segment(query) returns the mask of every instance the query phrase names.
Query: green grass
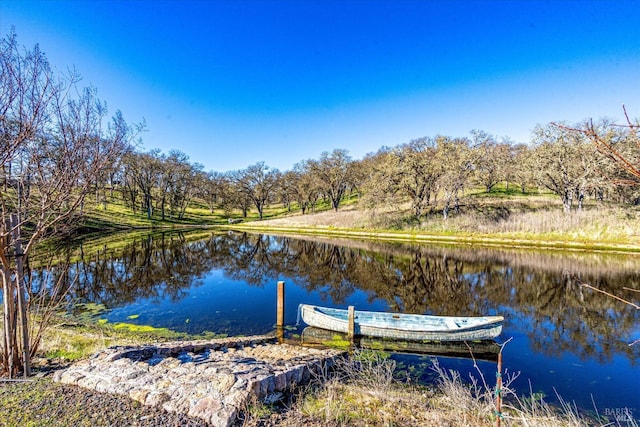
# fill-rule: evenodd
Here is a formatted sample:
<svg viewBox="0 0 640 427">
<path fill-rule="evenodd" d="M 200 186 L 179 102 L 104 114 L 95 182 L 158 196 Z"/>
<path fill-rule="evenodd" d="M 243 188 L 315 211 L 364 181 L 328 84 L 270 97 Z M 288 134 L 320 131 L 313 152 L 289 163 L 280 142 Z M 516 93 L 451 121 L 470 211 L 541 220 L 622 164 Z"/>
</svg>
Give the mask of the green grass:
<svg viewBox="0 0 640 427">
<path fill-rule="evenodd" d="M 107 204 L 106 209 L 103 204 L 89 203 L 85 204 L 83 223 L 84 227 L 97 230 L 131 228 L 155 228 L 159 227 L 168 228 L 179 226 L 198 225 L 210 225 L 218 223 L 222 223 L 226 221 L 226 217 L 220 209 L 211 214 L 209 209 L 198 203 L 191 204 L 187 209 L 183 218 L 171 217 L 168 210 L 165 211 L 165 218 L 163 221 L 159 210 L 155 210 L 151 218 L 147 218 L 147 213 L 139 210 L 135 212 L 129 207 L 125 206 L 120 200 L 113 200 Z"/>
<path fill-rule="evenodd" d="M 116 199 L 106 205 L 85 202 L 83 226 L 79 233 L 85 253 L 98 249 L 117 250 L 152 230 L 162 230 L 218 227 L 229 228 L 228 218 L 242 219 L 241 223 L 235 224 L 230 228 L 272 232 L 321 235 L 350 238 L 418 242 L 461 243 L 495 245 L 513 245 L 523 247 L 547 247 L 571 249 L 634 251 L 640 250 L 640 211 L 637 207 L 600 204 L 588 199 L 583 210 L 564 214 L 559 198 L 547 192 L 532 192 L 524 194 L 514 186 L 507 188 L 500 182 L 489 194 L 483 188 L 471 188 L 460 198 L 460 212 L 451 211 L 449 218 L 444 220 L 442 214 L 442 199 L 419 219 L 412 216 L 407 203 L 390 208 L 378 208 L 375 213 L 360 207 L 360 197 L 356 194 L 345 196 L 337 213 L 333 213 L 329 200 L 319 200 L 314 212 L 301 216 L 299 206 L 294 202 L 290 210 L 280 203 L 267 206 L 263 214 L 264 221 L 258 221 L 257 209 L 251 209 L 243 219 L 240 211 L 234 211 L 228 216 L 219 208 L 212 214 L 205 204 L 197 200 L 191 204 L 182 220 L 168 219 L 162 221 L 157 210 L 150 220 L 143 211 L 134 212 Z M 287 218 L 317 218 L 332 213 L 336 217 L 324 224 L 304 225 L 286 225 Z M 128 235 L 102 237 L 105 231 L 111 233 L 118 230 L 129 231 Z M 353 218 L 356 211 L 358 220 L 341 222 L 340 215 L 346 211 L 351 213 L 344 218 Z M 188 232 L 188 240 L 208 236 L 203 229 L 201 234 Z M 277 226 L 269 225 L 270 218 L 285 221 Z"/>
</svg>

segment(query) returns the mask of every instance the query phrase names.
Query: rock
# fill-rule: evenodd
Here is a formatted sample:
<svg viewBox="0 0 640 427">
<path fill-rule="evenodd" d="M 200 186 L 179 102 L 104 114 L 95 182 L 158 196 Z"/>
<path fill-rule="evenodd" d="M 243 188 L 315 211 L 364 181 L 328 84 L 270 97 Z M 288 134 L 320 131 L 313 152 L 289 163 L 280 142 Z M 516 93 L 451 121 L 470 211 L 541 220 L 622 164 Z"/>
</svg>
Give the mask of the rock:
<svg viewBox="0 0 640 427">
<path fill-rule="evenodd" d="M 274 376 L 274 389 L 277 391 L 282 391 L 288 388 L 286 373 L 282 372 Z"/>
<path fill-rule="evenodd" d="M 219 376 L 217 380 L 214 384 L 214 388 L 223 394 L 230 390 L 232 386 L 236 383 L 236 377 L 233 375 L 227 374 L 223 374 Z"/>
<path fill-rule="evenodd" d="M 244 408 L 248 399 L 246 390 L 237 390 L 226 396 L 225 402 L 232 406 L 236 408 Z"/>
<path fill-rule="evenodd" d="M 165 378 L 162 378 L 155 382 L 155 389 L 158 390 L 163 390 L 163 391 L 169 388 L 172 384 L 173 383 L 169 380 Z"/>
<path fill-rule="evenodd" d="M 129 397 L 133 400 L 137 401 L 143 404 L 145 404 L 147 396 L 148 395 L 150 391 L 146 389 L 134 389 L 129 392 Z"/>
<path fill-rule="evenodd" d="M 268 404 L 272 404 L 282 399 L 283 395 L 283 393 L 279 392 L 275 392 L 267 395 L 263 400 L 264 403 Z"/>
<path fill-rule="evenodd" d="M 169 396 L 165 393 L 164 392 L 152 391 L 147 396 L 145 402 L 146 405 L 155 406 L 159 406 L 168 401 L 169 400 Z"/>
<path fill-rule="evenodd" d="M 78 384 L 86 388 L 124 395 L 135 401 L 169 411 L 193 416 L 217 426 L 228 426 L 233 423 L 238 412 L 244 409 L 251 398 L 262 398 L 270 402 L 282 398 L 282 391 L 290 389 L 311 377 L 312 373 L 322 369 L 325 363 L 333 363 L 339 352 L 332 350 L 319 350 L 284 344 L 278 344 L 270 337 L 255 337 L 231 338 L 208 341 L 180 342 L 155 346 L 110 348 L 88 360 L 77 363 L 66 370 L 54 373 L 54 381 L 70 384 Z"/>
<path fill-rule="evenodd" d="M 217 399 L 211 396 L 208 396 L 201 399 L 194 405 L 189 409 L 188 415 L 191 416 L 205 419 L 209 419 L 214 414 L 222 409 L 222 403 Z"/>
<path fill-rule="evenodd" d="M 170 357 L 166 357 L 168 358 L 164 358 L 164 360 L 157 364 L 155 366 L 156 369 L 163 369 L 170 370 L 180 365 L 181 363 L 178 359 Z"/>
<path fill-rule="evenodd" d="M 55 380 L 63 384 L 77 384 L 77 382 L 85 377 L 86 376 L 82 373 L 73 371 L 63 371 L 61 375 L 60 375 L 58 380 L 54 376 L 54 380 Z"/>
</svg>

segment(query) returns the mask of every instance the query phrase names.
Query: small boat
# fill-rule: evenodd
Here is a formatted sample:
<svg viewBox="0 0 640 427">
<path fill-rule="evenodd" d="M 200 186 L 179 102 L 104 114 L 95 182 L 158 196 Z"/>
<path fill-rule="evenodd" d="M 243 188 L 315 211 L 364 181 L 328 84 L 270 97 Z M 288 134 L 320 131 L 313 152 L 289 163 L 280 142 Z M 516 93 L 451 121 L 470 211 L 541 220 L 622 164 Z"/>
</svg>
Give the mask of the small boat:
<svg viewBox="0 0 640 427">
<path fill-rule="evenodd" d="M 462 317 L 423 315 L 362 311 L 356 309 L 353 323 L 354 335 L 396 339 L 430 341 L 461 341 L 488 340 L 496 338 L 502 332 L 503 316 Z M 305 304 L 301 304 L 299 308 L 302 319 L 307 325 L 328 330 L 344 333 L 349 333 L 349 317 L 348 310 L 323 307 Z"/>
</svg>

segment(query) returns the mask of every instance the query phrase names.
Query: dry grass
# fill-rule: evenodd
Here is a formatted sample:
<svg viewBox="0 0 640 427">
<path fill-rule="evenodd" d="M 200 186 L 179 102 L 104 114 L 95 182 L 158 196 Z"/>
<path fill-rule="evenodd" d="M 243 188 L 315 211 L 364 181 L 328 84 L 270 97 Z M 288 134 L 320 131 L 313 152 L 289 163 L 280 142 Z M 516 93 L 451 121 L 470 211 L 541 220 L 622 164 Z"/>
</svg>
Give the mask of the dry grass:
<svg viewBox="0 0 640 427">
<path fill-rule="evenodd" d="M 435 211 L 418 221 L 409 214 L 407 205 L 393 209 L 389 207 L 372 210 L 364 210 L 355 205 L 349 205 L 337 212 L 329 211 L 303 215 L 296 213 L 283 217 L 251 224 L 267 228 L 272 226 L 277 227 L 347 229 L 395 230 L 438 235 L 459 235 L 539 241 L 576 242 L 599 244 L 607 243 L 640 246 L 640 211 L 630 208 L 591 206 L 583 210 L 566 213 L 552 200 L 531 200 L 514 202 L 501 200 L 483 200 L 464 206 L 458 214 L 452 213 L 446 221 L 442 217 L 441 212 Z"/>
<path fill-rule="evenodd" d="M 368 214 L 358 209 L 354 204 L 341 207 L 338 212 L 330 210 L 314 213 L 308 213 L 303 215 L 299 212 L 293 213 L 283 217 L 265 220 L 260 224 L 277 226 L 312 227 L 322 226 L 323 227 L 329 226 L 345 228 L 362 228 L 369 225 Z"/>
<path fill-rule="evenodd" d="M 634 211 L 610 208 L 604 208 L 571 212 L 567 214 L 558 209 L 530 211 L 510 213 L 505 210 L 495 208 L 484 212 L 474 212 L 453 216 L 446 222 L 433 220 L 423 223 L 422 227 L 428 229 L 455 230 L 493 234 L 548 235 L 576 239 L 602 239 L 615 240 L 632 238 L 639 239 L 638 226 L 640 222 L 640 215 Z M 495 213 L 497 209 L 501 214 Z"/>
<path fill-rule="evenodd" d="M 501 417 L 501 426 L 551 427 L 566 427 L 599 426 L 612 425 L 607 422 L 601 423 L 594 419 L 583 416 L 577 408 L 566 402 L 558 395 L 559 406 L 552 406 L 532 392 L 527 396 L 518 396 L 509 386 L 519 375 L 515 374 L 506 377 L 502 387 L 503 401 Z M 495 425 L 496 410 L 495 401 L 495 388 L 487 384 L 481 373 L 480 378 L 470 377 L 469 382 L 465 383 L 457 371 L 447 371 L 441 368 L 436 361 L 433 368 L 438 375 L 438 389 L 440 393 L 440 399 L 441 409 L 447 405 L 451 408 L 449 412 L 457 416 L 457 420 L 474 415 L 481 420 L 493 420 L 490 425 Z M 458 415 L 454 408 L 458 408 Z"/>
<path fill-rule="evenodd" d="M 380 357 L 380 353 L 362 352 L 355 354 L 354 359 L 343 361 L 333 375 L 324 375 L 305 390 L 283 412 L 276 414 L 256 411 L 244 421 L 244 426 L 369 426 L 405 426 L 488 427 L 497 425 L 494 401 L 494 390 L 483 378 L 464 381 L 457 372 L 443 369 L 434 361 L 433 370 L 439 375 L 435 389 L 400 383 L 393 379 L 394 361 Z M 507 404 L 503 406 L 502 426 L 555 427 L 607 426 L 612 424 L 583 417 L 576 408 L 560 400 L 561 407 L 553 407 L 535 396 L 519 397 L 510 391 L 507 385 L 517 377 L 513 376 L 505 381 L 504 393 Z"/>
</svg>

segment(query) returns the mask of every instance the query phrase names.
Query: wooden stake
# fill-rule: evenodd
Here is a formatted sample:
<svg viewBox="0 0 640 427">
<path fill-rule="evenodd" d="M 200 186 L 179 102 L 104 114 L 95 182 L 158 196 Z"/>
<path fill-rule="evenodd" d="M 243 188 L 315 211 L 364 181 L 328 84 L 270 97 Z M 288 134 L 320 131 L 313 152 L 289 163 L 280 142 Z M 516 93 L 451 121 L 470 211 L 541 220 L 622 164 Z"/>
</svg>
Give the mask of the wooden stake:
<svg viewBox="0 0 640 427">
<path fill-rule="evenodd" d="M 285 285 L 284 281 L 278 281 L 277 284 L 277 313 L 276 326 L 280 327 L 284 326 L 284 312 L 285 290 Z"/>
<path fill-rule="evenodd" d="M 501 427 L 501 420 L 503 416 L 501 408 L 502 404 L 502 388 L 503 384 L 502 375 L 502 354 L 503 350 L 508 343 L 514 338 L 512 336 L 500 346 L 500 350 L 498 354 L 495 395 L 496 399 L 495 408 L 496 406 L 496 427 Z"/>
<path fill-rule="evenodd" d="M 502 396 L 502 351 L 500 351 L 498 355 L 497 369 L 496 388 L 496 427 L 501 427 L 501 420 L 502 414 L 501 410 Z"/>
<path fill-rule="evenodd" d="M 348 309 L 348 336 L 352 341 L 355 335 L 355 310 L 354 306 L 349 306 Z"/>
</svg>

